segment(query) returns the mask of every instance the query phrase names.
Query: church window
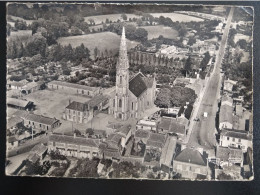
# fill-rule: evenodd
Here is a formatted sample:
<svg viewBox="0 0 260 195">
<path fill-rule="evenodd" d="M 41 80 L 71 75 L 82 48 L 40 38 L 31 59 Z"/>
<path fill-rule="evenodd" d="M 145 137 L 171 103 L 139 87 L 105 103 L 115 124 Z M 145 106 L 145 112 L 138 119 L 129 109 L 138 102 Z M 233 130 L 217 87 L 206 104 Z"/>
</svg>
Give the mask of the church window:
<svg viewBox="0 0 260 195">
<path fill-rule="evenodd" d="M 122 107 L 122 101 L 123 100 L 119 99 L 119 107 Z"/>
<path fill-rule="evenodd" d="M 115 107 L 115 99 L 113 99 L 113 107 Z"/>
<path fill-rule="evenodd" d="M 122 76 L 120 76 L 120 84 L 122 84 Z"/>
<path fill-rule="evenodd" d="M 149 106 L 149 101 L 147 101 L 147 105 Z"/>
<path fill-rule="evenodd" d="M 134 103 L 132 101 L 132 111 L 134 108 Z"/>
<path fill-rule="evenodd" d="M 82 90 L 82 94 L 84 94 L 84 90 Z"/>
</svg>

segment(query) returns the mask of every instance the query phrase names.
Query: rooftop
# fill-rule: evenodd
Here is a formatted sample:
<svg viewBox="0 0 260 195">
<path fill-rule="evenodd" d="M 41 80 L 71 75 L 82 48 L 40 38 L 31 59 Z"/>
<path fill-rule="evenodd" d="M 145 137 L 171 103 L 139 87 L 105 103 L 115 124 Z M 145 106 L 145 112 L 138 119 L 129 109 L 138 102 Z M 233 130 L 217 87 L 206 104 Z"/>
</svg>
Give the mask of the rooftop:
<svg viewBox="0 0 260 195">
<path fill-rule="evenodd" d="M 103 102 L 108 100 L 110 98 L 108 96 L 104 95 L 98 95 L 92 98 L 92 99 L 87 102 L 87 103 L 90 107 L 94 107 Z"/>
<path fill-rule="evenodd" d="M 224 136 L 236 138 L 248 140 L 252 140 L 252 134 L 251 134 L 246 131 L 241 130 L 229 129 L 223 129 L 221 132 L 221 137 L 222 135 Z"/>
<path fill-rule="evenodd" d="M 87 85 L 83 85 L 71 83 L 59 81 L 54 80 L 54 81 L 49 82 L 49 84 L 59 85 L 62 86 L 74 88 L 83 90 L 94 91 L 98 90 L 100 88 L 85 86 Z"/>
<path fill-rule="evenodd" d="M 18 99 L 14 98 L 7 98 L 7 103 L 8 105 L 12 105 L 21 107 L 25 108 L 28 104 L 32 103 L 32 102 L 25 100 Z"/>
<path fill-rule="evenodd" d="M 41 115 L 32 114 L 28 114 L 25 118 L 25 120 L 33 121 L 36 122 L 48 125 L 51 125 L 57 121 L 59 121 L 55 118 L 52 118 Z"/>
<path fill-rule="evenodd" d="M 143 80 L 144 76 L 140 73 L 137 74 L 130 80 L 129 85 L 129 90 L 137 97 L 139 97 L 143 92 L 147 90 L 147 87 L 145 81 Z"/>
<path fill-rule="evenodd" d="M 171 166 L 172 158 L 173 160 L 173 155 L 174 155 L 177 142 L 177 139 L 174 137 L 168 137 L 164 146 L 162 150 L 161 159 L 160 157 L 160 162 L 168 166 Z"/>
<path fill-rule="evenodd" d="M 231 158 L 241 159 L 241 161 L 243 157 L 243 153 L 241 149 L 226 147 L 217 146 L 216 155 L 216 157 L 220 159 L 222 161 L 227 161 Z"/>
<path fill-rule="evenodd" d="M 140 129 L 135 132 L 135 137 L 140 138 L 148 138 L 149 136 L 149 132 L 145 130 Z"/>
<path fill-rule="evenodd" d="M 15 126 L 19 123 L 23 122 L 23 120 L 21 118 L 17 117 L 12 117 L 8 119 L 7 122 L 7 129 L 9 129 L 14 126 Z"/>
<path fill-rule="evenodd" d="M 23 89 L 28 90 L 32 89 L 33 88 L 38 86 L 40 84 L 37 82 L 30 82 L 26 84 L 23 88 Z"/>
<path fill-rule="evenodd" d="M 86 104 L 74 101 L 70 103 L 66 108 L 67 109 L 74 110 L 82 112 L 86 112 L 84 111 L 88 110 L 88 105 Z"/>
<path fill-rule="evenodd" d="M 91 147 L 98 147 L 99 144 L 98 141 L 97 141 L 93 139 L 85 138 L 81 137 L 77 137 L 66 135 L 53 134 L 49 136 L 49 141 L 56 142 L 71 144 L 86 146 Z"/>
<path fill-rule="evenodd" d="M 41 144 L 39 144 L 35 145 L 31 150 L 30 153 L 33 153 L 41 156 L 45 151 L 46 153 L 47 147 L 45 145 Z"/>
<path fill-rule="evenodd" d="M 228 105 L 225 104 L 220 107 L 219 120 L 220 123 L 224 122 L 228 122 L 232 124 L 233 124 L 233 107 L 232 107 Z"/>
<path fill-rule="evenodd" d="M 183 162 L 193 164 L 204 166 L 206 166 L 207 165 L 206 160 L 206 158 L 202 156 L 200 152 L 196 150 L 188 148 L 187 148 L 183 150 L 176 156 L 175 161 Z"/>
</svg>

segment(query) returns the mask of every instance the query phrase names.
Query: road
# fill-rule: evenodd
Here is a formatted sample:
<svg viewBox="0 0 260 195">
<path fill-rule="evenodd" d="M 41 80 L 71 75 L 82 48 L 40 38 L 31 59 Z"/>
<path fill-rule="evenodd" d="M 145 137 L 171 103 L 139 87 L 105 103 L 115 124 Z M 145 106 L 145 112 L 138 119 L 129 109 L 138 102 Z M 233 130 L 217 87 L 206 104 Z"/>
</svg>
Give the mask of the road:
<svg viewBox="0 0 260 195">
<path fill-rule="evenodd" d="M 190 129 L 191 131 L 188 141 L 187 146 L 190 147 L 200 147 L 206 150 L 212 150 L 216 144 L 215 132 L 216 126 L 215 128 L 215 124 L 216 115 L 218 107 L 218 99 L 220 91 L 221 84 L 220 71 L 222 60 L 224 56 L 226 44 L 233 14 L 235 8 L 231 8 L 223 34 L 222 39 L 220 43 L 219 51 L 216 57 L 215 65 L 212 73 L 205 87 L 205 91 L 201 100 L 198 104 L 198 110 L 195 116 L 201 120 L 197 122 L 191 121 Z M 203 115 L 204 111 L 208 113 L 208 117 L 204 119 Z"/>
</svg>

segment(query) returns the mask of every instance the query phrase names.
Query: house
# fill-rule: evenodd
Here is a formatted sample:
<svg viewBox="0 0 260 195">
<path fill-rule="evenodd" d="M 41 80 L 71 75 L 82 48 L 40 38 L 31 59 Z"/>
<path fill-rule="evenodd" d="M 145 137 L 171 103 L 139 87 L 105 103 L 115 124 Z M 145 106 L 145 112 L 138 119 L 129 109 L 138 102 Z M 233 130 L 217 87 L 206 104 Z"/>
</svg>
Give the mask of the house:
<svg viewBox="0 0 260 195">
<path fill-rule="evenodd" d="M 90 121 L 93 117 L 94 116 L 93 107 L 89 107 L 91 106 L 87 103 L 82 103 L 74 101 L 73 101 L 65 108 L 65 112 L 63 114 L 63 119 L 70 121 L 72 121 L 78 123 L 86 123 Z"/>
<path fill-rule="evenodd" d="M 224 128 L 232 129 L 233 127 L 233 107 L 229 105 L 225 104 L 223 105 L 221 105 L 219 115 L 219 128 L 220 130 Z"/>
<path fill-rule="evenodd" d="M 18 147 L 18 145 L 19 141 L 13 136 L 12 136 L 8 138 L 7 147 L 8 150 L 11 150 L 17 147 Z"/>
<path fill-rule="evenodd" d="M 165 172 L 169 172 L 172 171 L 172 163 L 175 153 L 175 152 L 177 141 L 176 137 L 172 136 L 169 136 L 167 139 L 165 144 L 162 150 L 161 156 L 160 159 L 160 165 L 163 170 L 165 170 Z"/>
<path fill-rule="evenodd" d="M 206 178 L 208 174 L 208 169 L 207 160 L 205 154 L 203 155 L 198 151 L 194 149 L 189 148 L 185 148 L 177 155 L 173 161 L 173 171 L 180 174 L 182 178 L 195 179 L 197 178 L 206 179 Z"/>
<path fill-rule="evenodd" d="M 236 81 L 235 81 L 228 79 L 229 80 L 225 80 L 224 83 L 224 90 L 223 88 L 224 92 L 226 92 L 230 94 L 231 93 L 232 95 L 234 85 L 238 82 Z"/>
<path fill-rule="evenodd" d="M 24 94 L 29 94 L 36 91 L 40 89 L 41 84 L 37 82 L 33 82 L 35 81 L 31 82 L 30 82 L 25 85 L 21 88 L 21 92 Z"/>
<path fill-rule="evenodd" d="M 232 97 L 231 97 L 227 95 L 223 95 L 222 99 L 221 100 L 221 105 L 229 105 L 231 108 L 233 105 L 233 101 Z"/>
<path fill-rule="evenodd" d="M 55 134 L 51 134 L 49 137 L 48 146 L 48 150 L 49 152 L 54 151 L 59 151 L 62 155 L 75 157 L 78 158 L 88 158 L 92 159 L 94 157 L 98 157 L 99 155 L 99 140 L 91 139 L 83 137 L 77 137 L 74 133 L 74 136 L 69 135 Z"/>
<path fill-rule="evenodd" d="M 220 146 L 225 147 L 232 147 L 242 149 L 243 152 L 246 152 L 248 148 L 252 148 L 252 134 L 249 133 L 249 132 L 241 130 L 227 129 L 223 129 L 220 134 Z"/>
<path fill-rule="evenodd" d="M 59 120 L 55 118 L 52 118 L 41 115 L 31 114 L 31 113 L 27 115 L 26 115 L 24 119 L 24 125 L 31 127 L 34 129 L 42 130 L 48 132 L 46 131 L 51 131 L 55 128 L 60 126 L 60 124 L 61 124 Z"/>
<path fill-rule="evenodd" d="M 97 167 L 97 173 L 100 174 L 101 174 L 105 165 L 100 162 Z"/>
<path fill-rule="evenodd" d="M 23 123 L 23 119 L 22 119 L 18 117 L 10 117 L 12 118 L 8 118 L 7 121 L 7 130 L 11 130 L 9 131 L 12 132 L 16 130 L 18 125 Z"/>
<path fill-rule="evenodd" d="M 11 82 L 7 82 L 7 89 L 17 89 L 21 90 L 22 88 L 25 84 L 24 82 L 10 81 Z"/>
<path fill-rule="evenodd" d="M 136 125 L 136 129 L 140 129 L 153 131 L 155 132 L 156 130 L 156 125 L 157 127 L 156 122 L 157 121 L 153 121 L 146 119 L 147 120 L 143 119 L 141 120 L 139 120 Z"/>
<path fill-rule="evenodd" d="M 239 116 L 237 117 L 242 118 L 243 117 L 244 109 L 242 106 L 242 104 L 236 104 L 235 108 L 235 112 L 236 116 Z"/>
<path fill-rule="evenodd" d="M 146 149 L 157 149 L 161 150 L 163 147 L 166 141 L 166 137 L 168 136 L 162 134 L 154 133 L 150 133 L 150 135 L 147 141 L 146 145 Z"/>
<path fill-rule="evenodd" d="M 93 97 L 99 94 L 100 94 L 100 88 L 98 87 L 91 87 L 83 85 L 66 82 L 59 81 L 55 81 L 55 80 L 48 83 L 48 87 L 49 89 L 58 90 L 63 90 L 69 93 L 76 94 L 85 95 L 91 97 Z"/>
<path fill-rule="evenodd" d="M 7 100 L 7 106 L 12 107 L 10 108 L 15 108 L 21 110 L 32 110 L 34 107 L 34 103 L 30 101 L 20 99 L 12 98 L 8 97 Z"/>
<path fill-rule="evenodd" d="M 234 164 L 239 164 L 242 168 L 243 164 L 243 161 L 244 159 L 242 150 L 237 148 L 227 147 L 217 146 L 216 153 L 216 157 L 218 164 L 218 165 L 222 167 L 222 166 L 226 165 L 230 166 Z"/>
<path fill-rule="evenodd" d="M 97 95 L 87 102 L 88 105 L 94 109 L 95 112 L 95 110 L 99 110 L 99 111 L 107 109 L 109 106 L 109 96 L 100 94 L 101 95 Z"/>
<path fill-rule="evenodd" d="M 47 153 L 48 149 L 48 147 L 42 144 L 38 144 L 36 145 L 31 149 L 27 158 L 30 161 L 34 163 L 38 161 L 39 160 L 43 160 Z"/>
</svg>

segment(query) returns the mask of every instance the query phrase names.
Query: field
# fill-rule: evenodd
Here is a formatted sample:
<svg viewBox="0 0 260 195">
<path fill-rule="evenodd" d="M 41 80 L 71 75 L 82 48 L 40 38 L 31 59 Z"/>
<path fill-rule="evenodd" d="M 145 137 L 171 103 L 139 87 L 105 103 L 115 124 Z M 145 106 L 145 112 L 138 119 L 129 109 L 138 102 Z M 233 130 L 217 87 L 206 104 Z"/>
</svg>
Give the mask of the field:
<svg viewBox="0 0 260 195">
<path fill-rule="evenodd" d="M 143 28 L 147 30 L 148 34 L 148 38 L 149 40 L 154 38 L 158 38 L 161 35 L 166 38 L 172 39 L 176 39 L 177 35 L 178 37 L 178 32 L 175 30 L 169 27 L 166 27 L 162 25 L 157 25 L 159 26 L 144 26 L 140 27 Z"/>
<path fill-rule="evenodd" d="M 153 15 L 155 17 L 159 17 L 161 16 L 168 17 L 174 22 L 178 22 L 176 21 L 183 22 L 190 22 L 192 21 L 197 22 L 204 21 L 203 19 L 191 16 L 181 14 L 173 13 L 151 13 L 151 15 Z"/>
<path fill-rule="evenodd" d="M 241 39 L 243 39 L 247 41 L 248 43 L 250 39 L 250 37 L 249 36 L 238 33 L 238 34 L 235 35 L 234 40 L 235 43 Z"/>
<path fill-rule="evenodd" d="M 9 15 L 9 17 L 10 17 L 14 20 L 18 20 L 25 21 L 27 25 L 31 25 L 33 21 L 34 23 L 34 20 L 26 20 L 20 17 L 13 16 Z"/>
<path fill-rule="evenodd" d="M 6 39 L 16 41 L 17 43 L 19 42 L 26 43 L 28 40 L 32 35 L 32 31 L 30 30 L 21 30 L 17 31 L 11 32 L 10 36 Z"/>
<path fill-rule="evenodd" d="M 108 15 L 104 15 L 92 16 L 84 17 L 85 21 L 85 22 L 89 23 L 89 20 L 90 18 L 94 20 L 95 24 L 101 24 L 102 22 L 105 23 L 106 19 L 109 19 L 109 21 L 111 20 L 112 22 L 116 22 L 119 18 L 122 22 L 123 20 L 121 16 L 123 14 L 110 14 Z M 127 20 L 129 20 L 129 18 L 137 18 L 141 17 L 134 14 L 126 14 L 127 16 Z"/>
<path fill-rule="evenodd" d="M 119 49 L 120 41 L 120 36 L 114 33 L 110 32 L 102 32 L 98 33 L 85 35 L 76 36 L 64 37 L 58 39 L 58 43 L 62 45 L 67 45 L 71 43 L 72 47 L 76 47 L 82 44 L 83 43 L 90 51 L 91 56 L 95 55 L 94 54 L 94 48 L 96 47 L 101 51 L 105 51 L 105 49 L 114 51 L 115 52 Z M 127 45 L 128 49 L 135 47 L 138 43 L 134 41 L 131 41 L 127 40 Z"/>
</svg>

